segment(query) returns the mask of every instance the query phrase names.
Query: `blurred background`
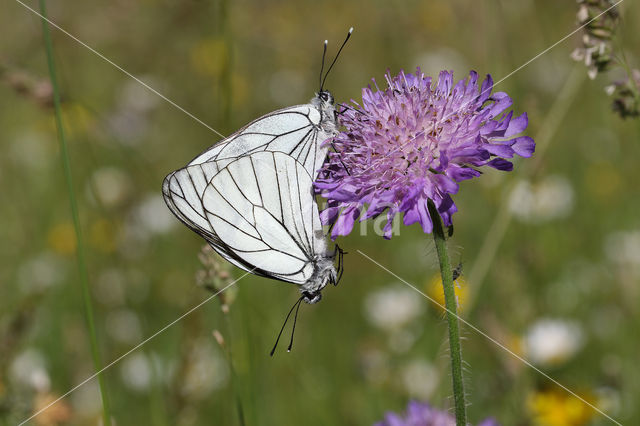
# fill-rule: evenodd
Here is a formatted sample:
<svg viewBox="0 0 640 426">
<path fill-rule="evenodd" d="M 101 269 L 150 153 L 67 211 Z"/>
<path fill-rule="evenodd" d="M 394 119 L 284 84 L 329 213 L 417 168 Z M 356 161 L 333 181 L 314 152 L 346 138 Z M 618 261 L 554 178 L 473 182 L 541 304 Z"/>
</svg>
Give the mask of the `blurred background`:
<svg viewBox="0 0 640 426">
<path fill-rule="evenodd" d="M 450 247 L 454 264 L 463 263 L 458 296 L 464 318 L 625 425 L 640 417 L 639 329 L 640 325 L 640 188 L 637 183 L 640 123 L 614 115 L 604 87 L 617 77 L 609 73 L 588 80 L 586 67 L 569 59 L 582 37 L 580 32 L 499 84 L 498 89 L 510 93 L 516 113 L 529 113 L 529 134 L 540 144 L 532 160 L 517 162 L 513 173 L 487 172 L 482 178 L 461 184 Z M 435 299 L 441 298 L 435 249 L 419 226 L 402 227 L 390 242 L 377 235 L 374 221 L 337 242 L 348 252 L 344 277 L 338 288 L 327 288 L 321 304 L 301 307 L 293 353 L 283 343 L 273 358 L 267 356 L 287 311 L 299 296 L 294 286 L 249 276 L 121 360 L 103 373 L 117 424 L 182 425 L 240 425 L 239 410 L 249 425 L 367 425 L 381 419 L 387 411 L 401 411 L 412 398 L 449 410 L 452 396 L 442 311 L 356 251 L 360 250 Z M 548 0 L 424 1 L 162 1 L 157 0 L 70 2 L 47 1 L 50 19 L 225 135 L 270 110 L 310 100 L 317 88 L 323 40 L 328 39 L 331 58 L 351 25 L 356 30 L 326 84 L 339 102 L 357 98 L 373 76 L 384 87 L 384 71 L 453 69 L 457 78 L 465 78 L 471 68 L 499 80 L 576 28 L 577 3 Z M 164 177 L 220 138 L 56 29 L 52 34 L 76 197 L 78 201 L 102 364 L 112 361 L 211 295 L 205 287 L 223 285 L 241 272 L 200 251 L 204 242 L 170 215 L 159 190 Z M 76 258 L 76 242 L 55 128 L 41 21 L 17 2 L 6 1 L 0 16 L 4 37 L 0 37 L 0 188 L 0 424 L 17 424 L 94 373 Z M 463 326 L 469 417 L 474 424 L 491 415 L 505 425 L 605 425 L 611 422 L 469 328 Z M 97 424 L 102 414 L 97 380 L 92 380 L 31 421 L 31 425 Z M 630 65 L 638 66 L 640 4 L 626 1 L 615 47 L 626 51 Z"/>
</svg>

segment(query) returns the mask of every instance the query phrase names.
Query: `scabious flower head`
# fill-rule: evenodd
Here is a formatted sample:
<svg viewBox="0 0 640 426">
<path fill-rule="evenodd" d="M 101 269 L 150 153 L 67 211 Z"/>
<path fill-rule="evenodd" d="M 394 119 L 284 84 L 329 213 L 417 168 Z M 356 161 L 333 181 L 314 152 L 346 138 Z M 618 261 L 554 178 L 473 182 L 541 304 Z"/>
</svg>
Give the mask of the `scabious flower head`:
<svg viewBox="0 0 640 426">
<path fill-rule="evenodd" d="M 332 238 L 350 233 L 356 220 L 367 204 L 367 210 L 360 220 L 376 217 L 387 210 L 387 223 L 384 229 L 386 238 L 391 238 L 391 225 L 395 214 L 404 213 L 404 225 L 420 222 L 425 233 L 431 233 L 433 226 L 427 207 L 428 200 L 432 200 L 447 226 L 451 225 L 451 216 L 457 209 L 450 195 L 458 192 L 458 182 L 481 175 L 478 167 L 487 166 L 510 172 L 513 166 L 507 159 L 517 155 L 528 157 L 532 155 L 536 144 L 529 136 L 516 136 L 524 131 L 528 123 L 526 113 L 514 118 L 513 112 L 503 113 L 513 102 L 505 92 L 491 93 L 493 86 L 491 77 L 487 76 L 478 89 L 478 74 L 472 71 L 468 78 L 454 85 L 452 72 L 442 71 L 436 85 L 418 69 L 415 74 L 400 73 L 394 77 L 387 73 L 386 78 L 389 87 L 385 90 L 364 88 L 362 92 L 362 105 L 352 101 L 356 105 L 342 110 L 341 124 L 346 128 L 331 141 L 337 152 L 330 153 L 316 181 L 316 191 L 328 200 L 328 207 L 320 214 L 324 224 L 333 224 Z"/>
<path fill-rule="evenodd" d="M 391 412 L 386 414 L 384 420 L 375 424 L 375 426 L 456 426 L 456 419 L 448 412 L 435 409 L 428 404 L 411 401 L 408 405 L 406 415 L 399 415 Z M 480 426 L 500 426 L 493 418 L 488 418 L 477 425 Z"/>
</svg>

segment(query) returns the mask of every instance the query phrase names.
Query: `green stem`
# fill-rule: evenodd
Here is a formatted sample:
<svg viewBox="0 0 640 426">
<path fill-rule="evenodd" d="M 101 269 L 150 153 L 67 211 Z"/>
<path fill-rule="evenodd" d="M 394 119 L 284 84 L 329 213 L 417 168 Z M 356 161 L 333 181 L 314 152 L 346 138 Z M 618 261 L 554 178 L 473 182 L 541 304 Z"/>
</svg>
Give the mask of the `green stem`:
<svg viewBox="0 0 640 426">
<path fill-rule="evenodd" d="M 222 314 L 224 321 L 227 337 L 227 341 L 224 348 L 229 366 L 231 375 L 231 384 L 233 392 L 235 396 L 236 408 L 239 424 L 242 426 L 246 426 L 245 416 L 239 384 L 238 376 L 235 369 L 233 360 L 232 341 L 233 340 L 232 333 L 232 328 L 228 312 L 223 311 Z"/>
<path fill-rule="evenodd" d="M 89 330 L 92 356 L 95 370 L 99 372 L 102 367 L 95 328 L 91 297 L 89 288 L 87 267 L 84 256 L 84 249 L 77 204 L 74 191 L 69 156 L 62 122 L 60 94 L 57 82 L 56 72 L 53 55 L 53 50 L 50 32 L 46 16 L 45 0 L 40 0 L 40 9 L 42 17 L 44 39 L 48 66 L 53 92 L 55 119 L 62 161 L 69 198 L 76 237 L 76 253 L 87 321 Z M 103 424 L 107 426 L 111 425 L 110 407 L 103 375 L 98 373 L 98 378 L 103 408 Z"/>
<path fill-rule="evenodd" d="M 433 224 L 433 233 L 434 241 L 438 257 L 444 291 L 446 315 L 448 326 L 450 352 L 456 422 L 456 426 L 466 426 L 466 407 L 464 389 L 462 374 L 462 360 L 458 317 L 456 312 L 457 310 L 457 302 L 455 293 L 451 266 L 446 245 L 446 240 L 445 233 L 441 218 L 433 203 L 429 200 L 428 207 Z"/>
</svg>

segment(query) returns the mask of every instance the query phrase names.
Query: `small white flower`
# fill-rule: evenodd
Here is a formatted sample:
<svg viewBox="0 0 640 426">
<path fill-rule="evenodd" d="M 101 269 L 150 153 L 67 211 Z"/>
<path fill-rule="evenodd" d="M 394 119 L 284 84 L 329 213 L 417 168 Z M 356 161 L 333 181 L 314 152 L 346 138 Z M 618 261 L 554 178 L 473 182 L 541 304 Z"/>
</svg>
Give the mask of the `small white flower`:
<svg viewBox="0 0 640 426">
<path fill-rule="evenodd" d="M 98 416 L 102 409 L 102 402 L 99 385 L 97 380 L 92 380 L 81 386 L 69 396 L 74 409 L 75 415 L 81 418 L 85 417 L 86 418 Z"/>
<path fill-rule="evenodd" d="M 149 389 L 153 376 L 152 366 L 148 358 L 145 354 L 139 352 L 131 355 L 124 360 L 120 368 L 121 377 L 125 386 L 132 390 L 139 392 L 143 392 Z"/>
<path fill-rule="evenodd" d="M 155 108 L 160 102 L 160 98 L 137 82 L 129 80 L 123 86 L 118 101 L 121 108 L 134 110 L 141 112 L 146 112 Z M 153 76 L 144 76 L 141 78 L 155 88 L 162 84 L 160 82 L 154 80 Z"/>
<path fill-rule="evenodd" d="M 21 134 L 9 141 L 9 145 L 6 154 L 15 164 L 24 167 L 30 171 L 39 171 L 44 172 L 55 160 L 56 154 L 55 149 L 55 145 L 51 144 L 46 133 L 39 132 L 28 129 L 25 133 Z"/>
<path fill-rule="evenodd" d="M 116 341 L 127 344 L 134 344 L 142 340 L 142 334 L 141 325 L 137 315 L 134 311 L 127 309 L 121 309 L 110 312 L 107 316 L 106 321 L 106 330 L 108 335 Z"/>
<path fill-rule="evenodd" d="M 516 184 L 509 198 L 509 207 L 514 216 L 524 222 L 533 223 L 539 223 L 568 216 L 571 212 L 573 208 L 574 198 L 574 191 L 569 181 L 565 178 L 561 176 L 548 176 L 535 185 L 527 181 L 521 181 Z"/>
<path fill-rule="evenodd" d="M 529 328 L 524 338 L 524 351 L 528 359 L 535 364 L 546 366 L 558 365 L 564 362 L 576 354 L 583 347 L 583 332 L 580 326 L 576 323 L 564 320 L 544 318 L 537 321 Z"/>
<path fill-rule="evenodd" d="M 134 219 L 135 225 L 144 230 L 150 234 L 161 234 L 170 231 L 177 223 L 174 216 L 170 213 L 161 195 L 153 194 L 148 194 L 136 208 L 134 214 Z"/>
<path fill-rule="evenodd" d="M 15 382 L 21 385 L 29 387 L 39 392 L 44 393 L 49 391 L 50 387 L 50 378 L 46 368 L 46 362 L 44 356 L 38 351 L 34 349 L 27 349 L 16 356 L 11 363 L 9 369 L 9 377 Z"/>
<path fill-rule="evenodd" d="M 146 251 L 149 242 L 153 236 L 166 233 L 175 227 L 178 222 L 167 207 L 161 195 L 150 193 L 136 206 L 132 210 L 127 219 L 119 237 L 119 250 L 123 256 L 133 259 L 139 258 Z"/>
<path fill-rule="evenodd" d="M 95 171 L 91 177 L 91 183 L 87 189 L 99 202 L 107 207 L 115 207 L 122 204 L 127 198 L 132 183 L 126 173 L 119 169 L 114 167 L 104 167 Z"/>
<path fill-rule="evenodd" d="M 36 293 L 41 292 L 63 281 L 66 275 L 66 266 L 62 259 L 50 252 L 43 252 L 25 262 L 18 266 L 17 281 L 20 288 L 24 293 Z"/>
<path fill-rule="evenodd" d="M 410 362 L 402 368 L 401 375 L 403 384 L 410 397 L 412 397 L 424 400 L 429 400 L 438 386 L 440 379 L 437 368 L 425 361 L 417 359 Z"/>
<path fill-rule="evenodd" d="M 364 302 L 365 314 L 370 323 L 377 327 L 388 331 L 392 331 L 401 327 L 411 322 L 423 313 L 424 309 L 424 304 L 414 291 L 403 286 L 397 285 L 393 285 L 371 293 L 366 297 Z"/>
<path fill-rule="evenodd" d="M 605 252 L 608 259 L 616 264 L 630 266 L 640 266 L 640 230 L 631 230 L 629 231 L 622 231 L 616 232 L 608 236 L 605 242 Z"/>
</svg>

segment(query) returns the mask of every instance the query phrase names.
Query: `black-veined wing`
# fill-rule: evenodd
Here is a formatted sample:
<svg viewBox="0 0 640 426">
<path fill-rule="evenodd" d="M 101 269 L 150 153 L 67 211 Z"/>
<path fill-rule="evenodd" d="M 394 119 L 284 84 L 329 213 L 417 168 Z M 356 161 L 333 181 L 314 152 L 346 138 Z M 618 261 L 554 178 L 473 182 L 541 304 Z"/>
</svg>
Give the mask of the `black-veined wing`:
<svg viewBox="0 0 640 426">
<path fill-rule="evenodd" d="M 207 240 L 217 252 L 237 266 L 256 274 L 301 285 L 311 291 L 317 291 L 325 285 L 333 268 L 333 255 L 327 253 L 327 248 L 312 187 L 313 181 L 303 165 L 290 156 L 279 152 L 256 152 L 231 161 L 211 162 L 192 165 L 173 173 L 165 182 L 164 191 L 165 200 L 173 212 L 188 226 Z"/>
<path fill-rule="evenodd" d="M 325 159 L 327 152 L 327 147 L 321 144 L 335 134 L 336 122 L 332 103 L 322 101 L 315 97 L 313 103 L 289 107 L 269 113 L 253 121 L 242 128 L 229 137 L 216 144 L 190 162 L 190 165 L 235 158 L 255 152 L 264 151 L 282 152 L 288 154 L 300 162 L 311 176 L 315 176 Z"/>
<path fill-rule="evenodd" d="M 327 249 L 312 189 L 313 182 L 303 166 L 292 157 L 278 152 L 258 152 L 237 159 L 221 169 L 204 192 L 202 202 L 206 216 L 220 243 L 212 245 L 220 252 L 244 266 L 247 270 L 255 268 L 262 275 L 302 285 L 309 280 L 314 272 L 315 253 L 324 254 Z"/>
</svg>

